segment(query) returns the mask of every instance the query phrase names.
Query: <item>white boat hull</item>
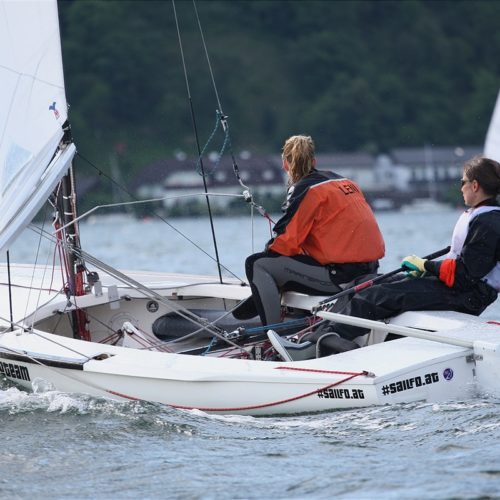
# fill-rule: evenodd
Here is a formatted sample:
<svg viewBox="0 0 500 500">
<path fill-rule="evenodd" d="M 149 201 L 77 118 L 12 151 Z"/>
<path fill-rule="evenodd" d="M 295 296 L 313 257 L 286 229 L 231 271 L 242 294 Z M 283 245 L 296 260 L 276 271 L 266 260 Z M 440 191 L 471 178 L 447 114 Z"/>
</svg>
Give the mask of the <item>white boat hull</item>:
<svg viewBox="0 0 500 500">
<path fill-rule="evenodd" d="M 72 339 L 62 339 L 46 333 L 41 334 L 8 332 L 0 338 L 0 371 L 9 379 L 29 389 L 48 388 L 73 393 L 82 393 L 121 400 L 144 400 L 183 409 L 198 409 L 206 412 L 254 415 L 288 414 L 419 401 L 439 401 L 463 397 L 473 389 L 475 363 L 470 349 L 444 345 L 419 339 L 401 339 L 319 359 L 288 363 L 233 359 L 226 359 L 142 351 L 121 347 L 105 346 Z M 412 353 L 413 363 L 406 360 L 408 352 Z M 392 363 L 398 355 L 401 361 Z"/>
<path fill-rule="evenodd" d="M 39 283 L 33 312 L 14 309 L 14 322 L 27 328 L 0 333 L 0 373 L 12 381 L 34 391 L 51 389 L 72 393 L 81 393 L 120 400 L 143 400 L 181 409 L 198 409 L 206 412 L 254 415 L 290 414 L 423 401 L 438 401 L 467 398 L 477 390 L 496 391 L 500 384 L 500 325 L 467 315 L 447 312 L 406 313 L 392 320 L 391 324 L 376 323 L 378 334 L 397 328 L 413 327 L 413 331 L 439 336 L 440 342 L 416 338 L 402 338 L 327 357 L 298 362 L 265 361 L 145 350 L 124 339 L 119 346 L 101 342 L 106 336 L 128 323 L 150 332 L 153 319 L 166 312 L 160 308 L 155 312 L 141 292 L 125 286 L 117 288 L 110 276 L 102 276 L 102 294 L 90 294 L 77 298 L 79 307 L 88 310 L 93 341 L 75 340 L 70 332 L 57 329 L 63 323 L 61 312 L 68 305 L 65 298 L 57 297 Z M 217 284 L 207 277 L 149 274 L 138 277 L 163 297 L 191 304 L 233 304 L 248 296 L 249 289 L 238 284 Z M 14 267 L 17 277 L 12 292 L 15 304 L 26 304 L 26 289 L 22 285 L 22 268 Z M 298 294 L 287 294 L 285 299 L 290 306 L 308 309 L 319 299 Z M 7 287 L 0 287 L 3 310 L 1 317 L 6 321 Z"/>
</svg>

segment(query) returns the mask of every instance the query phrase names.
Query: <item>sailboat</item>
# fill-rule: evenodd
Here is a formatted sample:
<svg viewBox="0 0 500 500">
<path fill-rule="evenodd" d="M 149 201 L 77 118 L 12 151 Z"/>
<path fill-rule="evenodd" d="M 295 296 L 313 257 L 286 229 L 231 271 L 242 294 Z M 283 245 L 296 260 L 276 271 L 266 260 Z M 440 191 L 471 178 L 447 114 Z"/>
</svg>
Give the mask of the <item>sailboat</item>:
<svg viewBox="0 0 500 500">
<path fill-rule="evenodd" d="M 484 155 L 489 158 L 500 161 L 500 91 L 499 91 L 494 109 L 487 133 L 484 148 Z"/>
<path fill-rule="evenodd" d="M 324 298 L 288 291 L 281 299 L 290 324 L 310 318 L 313 312 L 316 318 L 346 322 L 371 329 L 359 349 L 302 361 L 283 361 L 256 320 L 239 320 L 231 313 L 250 296 L 250 288 L 235 280 L 218 280 L 214 277 L 136 271 L 127 274 L 111 267 L 81 248 L 76 213 L 72 162 L 76 149 L 71 133 L 66 103 L 56 0 L 32 3 L 0 1 L 0 121 L 0 252 L 4 255 L 27 225 L 62 253 L 60 267 L 40 265 L 0 264 L 0 375 L 28 390 L 79 393 L 121 401 L 142 400 L 184 410 L 197 410 L 211 413 L 257 415 L 282 415 L 418 401 L 439 401 L 468 397 L 475 389 L 496 391 L 500 384 L 500 323 L 457 313 L 445 312 L 415 312 L 402 314 L 385 323 L 346 317 L 317 306 Z M 47 198 L 53 204 L 55 222 L 51 231 L 30 222 Z M 384 342 L 388 334 L 398 337 Z"/>
</svg>

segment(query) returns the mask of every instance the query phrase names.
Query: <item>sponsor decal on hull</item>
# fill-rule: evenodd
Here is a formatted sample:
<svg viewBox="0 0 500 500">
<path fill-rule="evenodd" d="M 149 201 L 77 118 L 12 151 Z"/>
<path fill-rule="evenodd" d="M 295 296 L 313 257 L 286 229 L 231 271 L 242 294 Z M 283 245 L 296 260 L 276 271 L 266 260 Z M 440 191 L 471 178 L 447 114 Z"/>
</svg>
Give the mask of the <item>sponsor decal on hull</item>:
<svg viewBox="0 0 500 500">
<path fill-rule="evenodd" d="M 417 388 L 434 383 L 439 382 L 439 376 L 437 372 L 432 372 L 422 376 L 418 376 L 406 379 L 389 384 L 384 385 L 382 388 L 382 394 L 385 396 Z"/>
<path fill-rule="evenodd" d="M 7 377 L 21 380 L 30 381 L 30 377 L 29 372 L 27 368 L 23 366 L 11 363 L 0 361 L 0 374 L 4 374 Z"/>
<path fill-rule="evenodd" d="M 324 389 L 317 392 L 318 397 L 328 399 L 363 399 L 365 398 L 363 390 L 359 389 L 328 388 L 330 389 Z"/>
<path fill-rule="evenodd" d="M 441 380 L 439 374 L 436 372 L 432 372 L 423 375 L 401 380 L 382 386 L 382 395 L 385 396 L 421 387 L 432 384 L 437 383 Z M 454 375 L 452 368 L 445 368 L 442 373 L 442 377 L 447 381 L 453 380 Z"/>
</svg>

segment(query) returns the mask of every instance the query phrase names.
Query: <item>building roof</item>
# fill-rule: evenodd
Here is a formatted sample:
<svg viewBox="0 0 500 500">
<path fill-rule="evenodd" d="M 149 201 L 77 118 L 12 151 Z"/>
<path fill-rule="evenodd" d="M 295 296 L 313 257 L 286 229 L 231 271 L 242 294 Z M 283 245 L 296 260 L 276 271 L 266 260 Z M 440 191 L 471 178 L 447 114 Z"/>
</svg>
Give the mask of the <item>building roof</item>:
<svg viewBox="0 0 500 500">
<path fill-rule="evenodd" d="M 200 173 L 201 168 L 197 158 L 170 157 L 146 166 L 131 183 L 131 188 L 135 191 L 142 186 L 156 186 L 171 189 L 203 188 L 203 178 Z M 427 146 L 429 147 L 395 148 L 386 157 L 387 168 L 398 167 L 408 167 L 413 170 L 431 166 L 438 167 L 461 167 L 464 161 L 483 152 L 481 146 L 454 147 L 450 146 Z M 246 152 L 235 159 L 242 182 L 252 188 L 263 188 L 277 186 L 284 187 L 286 183 L 286 175 L 283 169 L 281 155 L 254 155 Z M 376 157 L 370 154 L 361 152 L 340 153 L 322 153 L 316 155 L 317 168 L 339 172 L 346 171 L 355 179 L 359 175 L 377 170 L 377 161 L 380 168 L 381 156 Z M 216 153 L 212 153 L 203 158 L 203 164 L 207 189 L 225 188 L 237 186 L 238 181 L 233 170 L 232 158 L 227 154 L 219 160 Z M 365 186 L 368 181 L 364 178 Z"/>
<path fill-rule="evenodd" d="M 411 166 L 422 166 L 432 164 L 462 165 L 467 160 L 476 155 L 482 154 L 482 148 L 478 146 L 465 146 L 461 147 L 443 146 L 427 146 L 429 147 L 409 148 L 396 148 L 391 151 L 391 156 L 396 164 Z"/>
<path fill-rule="evenodd" d="M 133 190 L 145 184 L 161 184 L 166 187 L 173 188 L 198 187 L 203 185 L 203 178 L 201 174 L 201 166 L 196 158 L 179 159 L 169 158 L 154 163 L 144 168 L 133 181 L 132 186 Z M 236 162 L 242 182 L 254 186 L 279 184 L 284 185 L 284 173 L 281 167 L 281 162 L 277 163 L 272 156 L 247 156 L 243 158 L 237 158 Z M 219 161 L 212 161 L 206 158 L 203 159 L 203 169 L 207 186 L 212 188 L 230 186 L 238 184 L 233 168 L 232 158 L 224 155 Z"/>
<path fill-rule="evenodd" d="M 375 162 L 375 157 L 371 154 L 359 152 L 354 152 L 352 153 L 342 153 L 320 154 L 316 154 L 317 168 L 320 169 L 326 169 L 335 171 L 336 168 L 361 168 L 359 169 L 367 168 L 371 169 Z"/>
</svg>

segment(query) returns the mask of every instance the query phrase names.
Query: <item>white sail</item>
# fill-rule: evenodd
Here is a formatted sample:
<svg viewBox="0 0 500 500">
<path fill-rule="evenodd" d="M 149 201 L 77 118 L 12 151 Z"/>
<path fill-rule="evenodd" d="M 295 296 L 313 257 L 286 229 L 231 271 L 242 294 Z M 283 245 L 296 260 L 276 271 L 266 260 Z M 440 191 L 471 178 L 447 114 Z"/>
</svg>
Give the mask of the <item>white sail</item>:
<svg viewBox="0 0 500 500">
<path fill-rule="evenodd" d="M 499 92 L 494 110 L 490 123 L 486 138 L 484 149 L 484 155 L 489 158 L 493 159 L 500 162 L 500 90 Z"/>
<path fill-rule="evenodd" d="M 74 146 L 70 145 L 64 153 L 54 156 L 63 134 L 62 125 L 67 120 L 67 107 L 64 85 L 57 4 L 56 0 L 19 1 L 13 0 L 0 0 L 0 231 L 0 251 L 7 249 L 14 239 L 31 220 L 64 174 L 75 152 Z"/>
</svg>

